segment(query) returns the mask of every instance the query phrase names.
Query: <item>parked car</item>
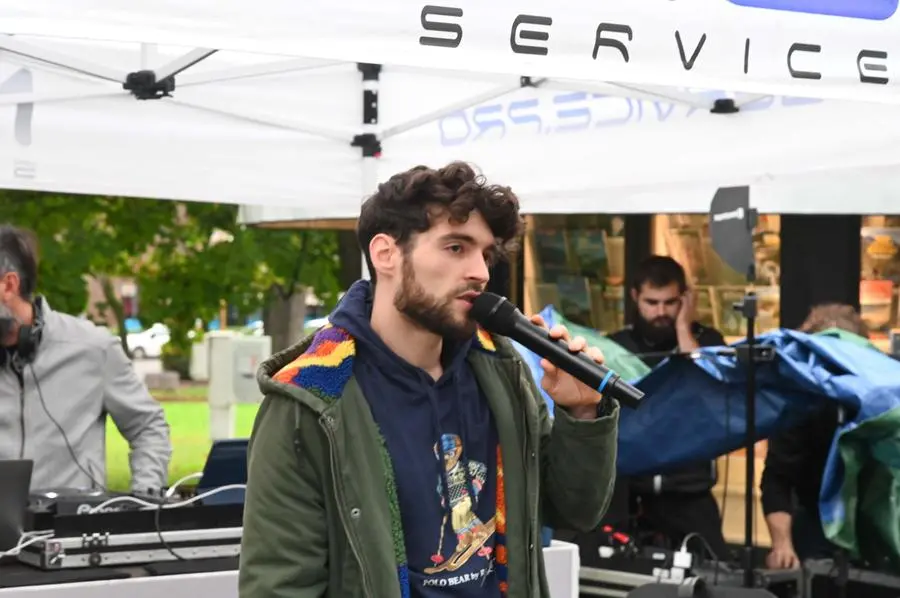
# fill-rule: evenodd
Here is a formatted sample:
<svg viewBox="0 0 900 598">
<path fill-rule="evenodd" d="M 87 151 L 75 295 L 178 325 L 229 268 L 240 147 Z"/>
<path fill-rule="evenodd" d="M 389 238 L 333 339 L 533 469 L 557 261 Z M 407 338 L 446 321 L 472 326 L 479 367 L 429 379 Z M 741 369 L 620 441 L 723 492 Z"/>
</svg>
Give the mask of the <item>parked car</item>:
<svg viewBox="0 0 900 598">
<path fill-rule="evenodd" d="M 160 358 L 163 346 L 170 341 L 170 332 L 167 326 L 157 323 L 149 328 L 140 332 L 132 333 L 127 334 L 126 339 L 129 349 L 134 359 Z"/>
<path fill-rule="evenodd" d="M 255 320 L 245 325 L 241 330 L 242 334 L 250 336 L 264 336 L 264 324 L 262 320 Z"/>
</svg>

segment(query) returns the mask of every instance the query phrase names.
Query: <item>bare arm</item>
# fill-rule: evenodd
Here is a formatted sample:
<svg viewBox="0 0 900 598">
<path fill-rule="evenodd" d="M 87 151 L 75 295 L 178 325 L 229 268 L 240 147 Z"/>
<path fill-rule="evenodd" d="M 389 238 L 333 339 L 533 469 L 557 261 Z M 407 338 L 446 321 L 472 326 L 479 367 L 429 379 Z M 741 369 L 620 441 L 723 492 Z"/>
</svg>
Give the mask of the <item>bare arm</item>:
<svg viewBox="0 0 900 598">
<path fill-rule="evenodd" d="M 792 514 L 782 511 L 770 513 L 765 517 L 766 522 L 772 541 L 773 547 L 778 546 L 793 548 L 791 529 L 792 521 Z"/>
<path fill-rule="evenodd" d="M 794 481 L 801 473 L 804 463 L 804 454 L 803 437 L 798 434 L 799 429 L 789 430 L 770 438 L 768 450 L 760 487 L 762 504 L 766 522 L 772 541 L 772 550 L 767 559 L 767 567 L 774 569 L 783 569 L 796 568 L 799 564 L 792 538 L 792 521 Z"/>
</svg>

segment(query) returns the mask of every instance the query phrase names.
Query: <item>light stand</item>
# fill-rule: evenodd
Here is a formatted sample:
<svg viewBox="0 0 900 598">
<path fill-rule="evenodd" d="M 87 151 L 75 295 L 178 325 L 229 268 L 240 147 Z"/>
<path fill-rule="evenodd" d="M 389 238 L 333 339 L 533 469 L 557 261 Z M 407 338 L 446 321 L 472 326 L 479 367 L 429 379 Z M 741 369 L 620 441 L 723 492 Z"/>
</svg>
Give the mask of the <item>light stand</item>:
<svg viewBox="0 0 900 598">
<path fill-rule="evenodd" d="M 758 312 L 758 298 L 754 291 L 748 291 L 734 307 L 744 318 L 746 323 L 746 344 L 736 349 L 737 358 L 746 366 L 746 424 L 745 447 L 746 454 L 745 527 L 744 548 L 742 556 L 742 588 L 723 586 L 707 586 L 703 583 L 689 587 L 668 582 L 659 582 L 642 586 L 628 593 L 628 598 L 674 598 L 678 596 L 690 596 L 710 598 L 775 598 L 774 594 L 762 588 L 757 588 L 757 579 L 753 556 L 754 549 L 753 538 L 754 511 L 753 504 L 753 489 L 755 485 L 755 447 L 756 441 L 755 404 L 757 364 L 772 361 L 775 355 L 774 348 L 756 344 L 755 328 Z M 755 280 L 755 264 L 751 263 L 746 268 L 748 282 L 752 284 Z M 755 227 L 755 211 L 750 219 Z"/>
<path fill-rule="evenodd" d="M 746 430 L 745 443 L 746 459 L 745 530 L 743 557 L 743 587 L 754 588 L 756 580 L 753 555 L 754 518 L 753 491 L 755 484 L 755 450 L 756 439 L 755 410 L 757 364 L 773 361 L 775 353 L 771 347 L 758 346 L 756 342 L 755 329 L 758 313 L 758 298 L 754 291 L 748 291 L 734 307 L 746 321 L 746 345 L 737 348 L 737 357 L 746 367 Z M 758 220 L 757 210 L 750 208 L 749 187 L 719 188 L 712 201 L 710 211 L 710 232 L 713 248 L 723 261 L 737 272 L 745 274 L 748 284 L 752 285 L 756 278 L 755 255 L 753 247 L 753 232 Z"/>
<path fill-rule="evenodd" d="M 746 365 L 746 421 L 745 452 L 746 464 L 745 505 L 744 548 L 742 561 L 743 573 L 743 587 L 752 589 L 755 585 L 755 571 L 753 555 L 754 517 L 753 490 L 755 486 L 755 452 L 756 436 L 755 413 L 756 375 L 758 363 L 773 361 L 774 353 L 770 347 L 756 345 L 755 328 L 758 311 L 758 298 L 754 291 L 748 291 L 742 300 L 734 305 L 735 309 L 741 313 L 746 323 L 746 346 L 738 348 L 737 357 Z"/>
</svg>

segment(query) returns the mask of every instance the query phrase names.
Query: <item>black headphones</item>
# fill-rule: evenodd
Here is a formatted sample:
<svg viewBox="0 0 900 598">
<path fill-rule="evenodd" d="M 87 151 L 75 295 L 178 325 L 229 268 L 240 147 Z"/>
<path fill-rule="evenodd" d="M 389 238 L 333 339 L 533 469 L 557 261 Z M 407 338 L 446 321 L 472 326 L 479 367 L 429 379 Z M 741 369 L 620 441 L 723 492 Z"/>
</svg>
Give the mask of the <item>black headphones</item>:
<svg viewBox="0 0 900 598">
<path fill-rule="evenodd" d="M 43 310 L 43 298 L 38 296 L 32 304 L 33 310 L 33 320 L 31 325 L 23 324 L 19 326 L 16 345 L 0 351 L 0 367 L 4 367 L 10 362 L 21 367 L 34 361 L 41 338 L 44 325 Z"/>
</svg>

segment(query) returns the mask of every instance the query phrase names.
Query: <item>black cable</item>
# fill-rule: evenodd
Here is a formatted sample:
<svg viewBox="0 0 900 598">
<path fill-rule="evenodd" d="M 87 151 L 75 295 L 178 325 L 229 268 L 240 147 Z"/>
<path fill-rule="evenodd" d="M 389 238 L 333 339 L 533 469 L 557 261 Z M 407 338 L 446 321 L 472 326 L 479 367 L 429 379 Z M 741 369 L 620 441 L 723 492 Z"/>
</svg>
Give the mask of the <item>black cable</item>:
<svg viewBox="0 0 900 598">
<path fill-rule="evenodd" d="M 91 481 L 95 488 L 108 492 L 103 484 L 99 484 L 89 471 L 81 465 L 64 429 L 58 421 L 54 418 L 49 409 L 44 398 L 36 373 L 32 364 L 27 364 L 34 380 L 39 399 L 43 409 L 47 416 L 59 431 L 70 454 L 74 462 L 77 466 Z M 169 553 L 178 560 L 182 561 L 189 560 L 174 551 L 170 544 L 164 538 L 161 527 L 160 514 L 166 502 L 164 498 L 158 502 L 157 509 L 154 510 L 154 525 L 156 533 L 160 542 Z"/>
<path fill-rule="evenodd" d="M 628 357 L 646 358 L 685 357 L 692 357 L 698 350 L 693 351 L 667 351 L 635 353 Z M 724 527 L 728 495 L 729 485 L 730 461 L 731 453 L 726 453 L 725 458 L 723 494 L 721 514 L 720 512 L 721 525 Z M 729 438 L 731 433 L 730 422 L 731 411 L 730 406 L 730 400 L 726 396 L 725 405 L 725 438 Z M 729 347 L 717 349 L 716 355 L 721 356 L 731 356 L 736 355 L 736 350 Z M 747 458 L 751 458 L 748 454 Z M 701 539 L 706 543 L 705 539 Z"/>
<path fill-rule="evenodd" d="M 99 489 L 108 492 L 104 484 L 100 484 L 85 467 L 81 465 L 64 429 L 58 421 L 52 415 L 46 403 L 35 371 L 33 365 L 29 363 L 28 365 L 35 383 L 36 388 L 40 402 L 45 413 L 59 431 L 70 454 L 75 464 L 91 481 L 95 489 Z"/>
<path fill-rule="evenodd" d="M 686 552 L 688 549 L 688 544 L 689 540 L 695 537 L 698 538 L 709 553 L 713 558 L 714 575 L 713 586 L 718 585 L 718 578 L 720 566 L 720 558 L 710 545 L 703 535 L 697 532 L 690 532 L 685 538 L 682 543 L 682 547 Z"/>
<path fill-rule="evenodd" d="M 163 546 L 176 560 L 183 561 L 190 560 L 175 552 L 175 551 L 165 539 L 162 533 L 161 526 L 160 516 L 166 502 L 165 497 L 159 501 L 157 508 L 154 511 L 154 524 L 156 533 L 159 540 Z"/>
</svg>

